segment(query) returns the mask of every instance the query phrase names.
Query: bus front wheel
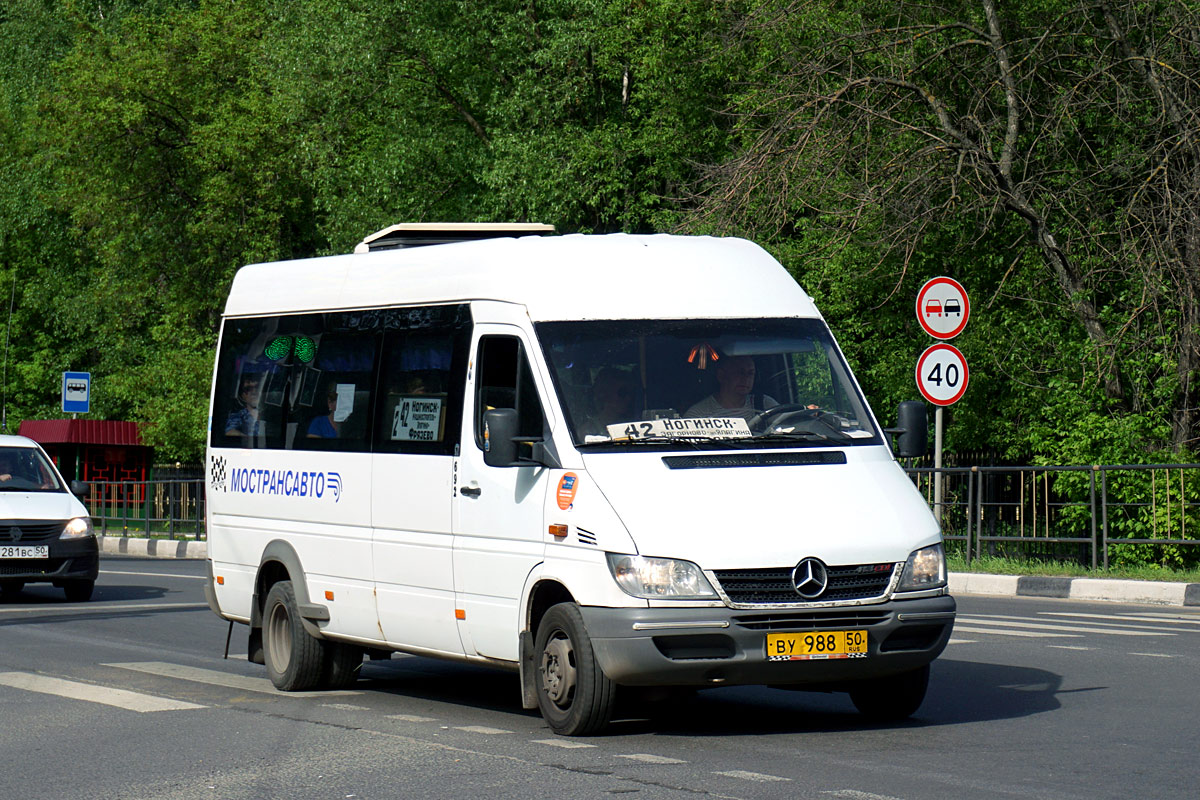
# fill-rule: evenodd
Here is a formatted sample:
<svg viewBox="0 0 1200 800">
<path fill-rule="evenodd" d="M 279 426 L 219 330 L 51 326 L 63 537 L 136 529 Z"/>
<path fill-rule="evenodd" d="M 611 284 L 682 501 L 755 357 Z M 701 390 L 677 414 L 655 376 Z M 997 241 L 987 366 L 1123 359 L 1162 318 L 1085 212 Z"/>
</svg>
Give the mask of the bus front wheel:
<svg viewBox="0 0 1200 800">
<path fill-rule="evenodd" d="M 610 721 L 615 703 L 616 687 L 604 674 L 596 660 L 580 611 L 574 603 L 560 603 L 550 608 L 542 619 L 537 631 L 535 646 L 537 693 L 539 709 L 554 733 L 567 736 L 579 736 L 593 734 L 604 728 Z"/>
</svg>

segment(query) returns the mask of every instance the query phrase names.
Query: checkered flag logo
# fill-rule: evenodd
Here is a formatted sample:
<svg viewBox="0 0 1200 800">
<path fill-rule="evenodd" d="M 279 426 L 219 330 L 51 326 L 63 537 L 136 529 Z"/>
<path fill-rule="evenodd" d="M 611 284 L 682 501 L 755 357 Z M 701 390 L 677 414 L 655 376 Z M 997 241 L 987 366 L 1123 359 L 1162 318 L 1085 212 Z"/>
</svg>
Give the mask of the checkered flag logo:
<svg viewBox="0 0 1200 800">
<path fill-rule="evenodd" d="M 221 491 L 225 491 L 226 475 L 226 461 L 224 457 L 219 457 L 211 456 L 210 478 L 210 482 L 214 490 Z"/>
</svg>

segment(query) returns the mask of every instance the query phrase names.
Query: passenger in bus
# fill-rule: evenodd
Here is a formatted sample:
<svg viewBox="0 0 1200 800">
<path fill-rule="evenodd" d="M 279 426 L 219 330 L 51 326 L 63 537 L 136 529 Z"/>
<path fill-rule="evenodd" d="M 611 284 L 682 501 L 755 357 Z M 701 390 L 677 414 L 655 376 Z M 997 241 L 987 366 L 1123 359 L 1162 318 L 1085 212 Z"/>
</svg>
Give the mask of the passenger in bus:
<svg viewBox="0 0 1200 800">
<path fill-rule="evenodd" d="M 604 367 L 597 375 L 593 382 L 592 391 L 592 401 L 593 409 L 581 425 L 584 435 L 607 435 L 607 426 L 611 424 L 634 421 L 634 382 L 631 373 L 614 367 Z"/>
<path fill-rule="evenodd" d="M 776 400 L 766 395 L 753 393 L 756 371 L 755 360 L 749 356 L 726 356 L 718 360 L 716 369 L 717 391 L 688 408 L 684 416 L 688 418 L 707 417 L 739 417 L 748 421 L 763 411 L 779 404 Z"/>
<path fill-rule="evenodd" d="M 338 421 L 335 416 L 338 402 L 337 390 L 331 386 L 327 394 L 327 399 L 329 414 L 312 419 L 307 431 L 307 438 L 339 438 L 340 430 L 343 421 Z"/>
<path fill-rule="evenodd" d="M 261 431 L 261 423 L 259 419 L 259 404 L 262 384 L 261 376 L 243 376 L 240 382 L 238 396 L 238 407 L 228 415 L 225 427 L 225 436 L 250 437 L 258 435 Z"/>
</svg>

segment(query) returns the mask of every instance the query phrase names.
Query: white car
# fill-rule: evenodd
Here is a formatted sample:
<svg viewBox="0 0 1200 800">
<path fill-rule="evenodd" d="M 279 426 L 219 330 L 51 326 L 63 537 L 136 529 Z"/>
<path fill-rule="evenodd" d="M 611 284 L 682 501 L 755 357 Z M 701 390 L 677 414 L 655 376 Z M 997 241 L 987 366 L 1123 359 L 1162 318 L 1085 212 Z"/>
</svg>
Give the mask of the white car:
<svg viewBox="0 0 1200 800">
<path fill-rule="evenodd" d="M 76 495 L 86 493 L 87 485 L 76 480 L 69 486 L 37 443 L 22 436 L 0 436 L 0 595 L 7 599 L 19 593 L 27 583 L 48 582 L 64 590 L 68 601 L 81 602 L 90 599 L 98 573 L 98 546 L 88 511 Z"/>
</svg>

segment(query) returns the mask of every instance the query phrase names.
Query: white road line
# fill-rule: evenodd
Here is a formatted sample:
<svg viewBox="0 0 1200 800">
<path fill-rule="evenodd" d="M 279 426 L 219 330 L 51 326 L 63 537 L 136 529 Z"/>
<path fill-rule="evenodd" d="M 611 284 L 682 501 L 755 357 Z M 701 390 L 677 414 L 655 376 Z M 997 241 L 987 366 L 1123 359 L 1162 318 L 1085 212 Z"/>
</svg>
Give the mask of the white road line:
<svg viewBox="0 0 1200 800">
<path fill-rule="evenodd" d="M 165 573 L 157 573 L 126 571 L 121 571 L 105 569 L 101 569 L 100 575 L 118 575 L 137 576 L 152 577 L 175 578 L 198 580 L 203 581 L 208 579 L 204 576 L 175 574 Z"/>
<path fill-rule="evenodd" d="M 1094 633 L 1119 636 L 1176 636 L 1176 632 L 1162 632 L 1151 630 L 1130 630 L 1111 628 L 1087 627 L 1072 626 L 1059 623 L 1040 623 L 1024 622 L 1007 619 L 999 619 L 975 616 L 971 616 L 965 620 L 972 625 L 979 625 L 996 626 L 1057 631 L 1071 631 L 1085 633 Z"/>
<path fill-rule="evenodd" d="M 353 711 L 369 711 L 370 708 L 362 706 L 344 703 L 322 703 L 322 707 L 338 710 Z"/>
<path fill-rule="evenodd" d="M 729 771 L 720 771 L 713 773 L 715 774 L 738 779 L 759 782 L 777 782 L 790 781 L 791 779 L 782 777 L 752 772 L 740 770 L 733 770 Z"/>
<path fill-rule="evenodd" d="M 1021 637 L 1028 638 L 1083 638 L 1076 634 L 1060 634 L 1040 632 L 1009 630 L 998 628 L 973 628 L 966 626 L 955 624 L 955 631 L 959 632 L 977 634 L 986 634 Z"/>
<path fill-rule="evenodd" d="M 962 644 L 977 643 L 977 640 L 951 638 L 947 644 Z"/>
<path fill-rule="evenodd" d="M 1128 622 L 1153 622 L 1159 624 L 1191 624 L 1200 625 L 1200 617 L 1187 617 L 1183 616 L 1175 617 L 1157 616 L 1148 614 L 1134 615 L 1123 615 L 1119 616 L 1084 613 L 1080 612 L 1038 612 L 1041 614 L 1049 616 L 1122 620 Z"/>
<path fill-rule="evenodd" d="M 1061 649 L 1067 650 L 1082 651 L 1089 651 L 1093 649 L 1093 648 L 1082 646 L 1051 645 L 1047 645 L 1048 648 Z"/>
<path fill-rule="evenodd" d="M 1174 613 L 1166 611 L 1146 612 L 1131 612 L 1127 614 L 1132 617 L 1147 618 L 1170 621 L 1180 621 L 1200 624 L 1200 613 L 1188 613 L 1184 612 Z"/>
<path fill-rule="evenodd" d="M 823 791 L 822 794 L 828 795 L 839 798 L 846 798 L 846 800 L 901 800 L 899 798 L 851 789 L 843 789 L 839 790 Z"/>
<path fill-rule="evenodd" d="M 0 673 L 0 684 L 20 689 L 63 697 L 108 705 L 142 713 L 172 710 L 201 709 L 202 705 L 113 688 L 20 672 Z"/>
<path fill-rule="evenodd" d="M 199 609 L 208 608 L 207 603 L 168 603 L 146 604 L 108 604 L 93 601 L 86 606 L 82 606 L 78 604 L 62 605 L 52 605 L 42 604 L 0 608 L 0 614 L 6 614 L 46 612 L 56 612 L 76 614 L 86 613 L 97 614 L 118 611 L 154 610 L 174 608 L 188 608 Z"/>
<path fill-rule="evenodd" d="M 512 731 L 484 726 L 454 726 L 453 730 L 458 730 L 471 733 L 475 733 L 487 735 L 510 734 Z"/>
<path fill-rule="evenodd" d="M 532 743 L 540 744 L 567 749 L 590 748 L 595 748 L 596 745 L 578 742 L 562 739 L 547 739 L 543 740 L 531 740 Z"/>
<path fill-rule="evenodd" d="M 646 763 L 663 765 L 688 763 L 686 761 L 650 754 L 619 754 L 617 757 Z"/>
<path fill-rule="evenodd" d="M 1039 612 L 1039 615 L 1043 614 L 1056 616 L 1077 617 L 1100 620 L 1094 624 L 1102 626 L 1106 628 L 1127 629 L 1142 631 L 1157 631 L 1175 634 L 1177 631 L 1158 626 L 1150 625 L 1155 620 L 1144 620 L 1112 615 L 1088 614 L 1076 614 L 1065 612 L 1061 614 L 1050 612 Z M 999 615 L 981 615 L 981 618 L 1023 620 L 1027 621 L 1028 617 Z M 1044 620 L 1048 622 L 1059 623 L 1073 621 L 1068 619 L 1066 620 Z M 1120 620 L 1119 622 L 1106 620 Z"/>
<path fill-rule="evenodd" d="M 387 715 L 387 718 L 406 722 L 421 723 L 438 721 L 436 719 L 422 716 L 403 714 L 397 714 L 395 715 Z"/>
<path fill-rule="evenodd" d="M 299 694 L 279 691 L 271 683 L 269 679 L 241 676 L 214 670 L 196 668 L 162 662 L 129 662 L 127 663 L 110 663 L 101 665 L 160 676 L 196 682 L 240 690 L 278 696 L 287 696 L 298 699 L 358 695 L 363 693 L 356 691 L 341 690 L 335 691 L 310 691 Z"/>
<path fill-rule="evenodd" d="M 1162 658 L 1174 658 L 1179 656 L 1170 654 L 1156 653 L 1130 652 L 1129 655 Z"/>
</svg>

